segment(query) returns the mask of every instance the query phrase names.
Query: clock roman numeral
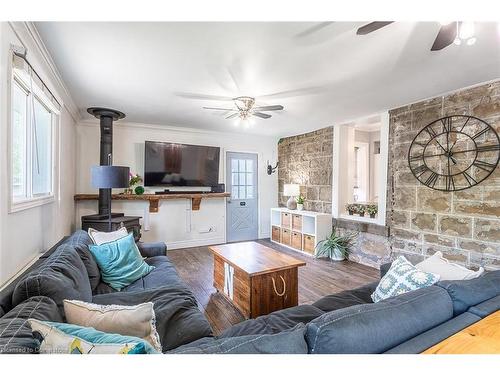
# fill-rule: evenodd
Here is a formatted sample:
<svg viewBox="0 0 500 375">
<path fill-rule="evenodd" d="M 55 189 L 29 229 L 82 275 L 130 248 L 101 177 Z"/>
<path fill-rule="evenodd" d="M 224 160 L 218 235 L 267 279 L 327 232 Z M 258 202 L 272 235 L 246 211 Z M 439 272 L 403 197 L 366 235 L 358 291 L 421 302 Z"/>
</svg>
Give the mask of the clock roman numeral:
<svg viewBox="0 0 500 375">
<path fill-rule="evenodd" d="M 477 160 L 472 164 L 478 168 L 488 172 L 492 172 L 495 167 L 495 165 L 479 160 Z"/>
<path fill-rule="evenodd" d="M 474 140 L 484 134 L 490 130 L 490 129 L 491 128 L 487 127 L 483 129 L 479 132 L 472 136 L 472 140 L 473 138 Z"/>
<path fill-rule="evenodd" d="M 436 183 L 439 178 L 439 176 L 437 173 L 433 172 L 432 172 L 430 176 L 429 176 L 425 182 L 425 186 L 426 185 L 430 187 L 434 187 Z"/>
<path fill-rule="evenodd" d="M 465 171 L 461 173 L 465 176 L 464 177 L 469 185 L 469 186 L 473 186 L 473 185 L 477 184 L 477 181 Z"/>
<path fill-rule="evenodd" d="M 428 134 L 429 134 L 431 138 L 434 138 L 436 136 L 436 132 L 434 130 L 431 126 L 427 126 L 425 129 Z"/>
<path fill-rule="evenodd" d="M 450 175 L 449 177 L 447 174 L 446 179 L 446 189 L 449 191 L 455 190 L 455 187 L 454 176 Z"/>
<path fill-rule="evenodd" d="M 443 127 L 443 131 L 447 133 L 451 132 L 452 128 L 452 119 L 451 117 L 447 117 L 442 119 L 441 120 Z"/>
<path fill-rule="evenodd" d="M 421 165 L 414 169 L 415 174 L 419 177 L 424 173 L 429 170 L 427 166 L 424 164 Z"/>
<path fill-rule="evenodd" d="M 500 144 L 495 144 L 497 145 L 486 145 L 477 147 L 477 152 L 482 152 L 495 151 L 499 151 L 500 149 Z"/>
<path fill-rule="evenodd" d="M 423 153 L 421 153 L 416 155 L 410 156 L 410 162 L 415 161 L 417 161 L 423 158 Z"/>
<path fill-rule="evenodd" d="M 422 147 L 426 147 L 427 145 L 427 144 L 415 141 L 414 144 L 417 145 L 421 146 Z"/>
</svg>

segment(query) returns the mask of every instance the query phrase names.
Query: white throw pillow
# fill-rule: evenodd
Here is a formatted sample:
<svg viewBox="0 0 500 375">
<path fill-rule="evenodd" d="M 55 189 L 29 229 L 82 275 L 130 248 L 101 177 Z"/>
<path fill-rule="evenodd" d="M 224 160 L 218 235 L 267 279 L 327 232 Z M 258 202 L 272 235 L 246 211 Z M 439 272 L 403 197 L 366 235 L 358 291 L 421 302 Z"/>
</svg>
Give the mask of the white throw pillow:
<svg viewBox="0 0 500 375">
<path fill-rule="evenodd" d="M 159 337 L 155 325 L 155 315 L 152 302 L 143 303 L 135 306 L 111 305 L 101 305 L 75 300 L 64 300 L 64 312 L 68 323 L 86 327 L 92 327 L 99 331 L 129 336 L 139 337 L 148 342 L 157 350 L 161 352 L 162 349 Z"/>
<path fill-rule="evenodd" d="M 481 266 L 478 271 L 470 270 L 457 264 L 452 263 L 444 257 L 440 251 L 437 252 L 423 261 L 414 266 L 425 272 L 429 272 L 440 275 L 440 280 L 470 280 L 478 277 L 485 271 Z"/>
<path fill-rule="evenodd" d="M 124 227 L 122 227 L 116 231 L 110 232 L 101 232 L 91 228 L 88 229 L 88 233 L 92 240 L 96 245 L 100 245 L 106 243 L 112 242 L 127 236 L 129 231 Z"/>
</svg>

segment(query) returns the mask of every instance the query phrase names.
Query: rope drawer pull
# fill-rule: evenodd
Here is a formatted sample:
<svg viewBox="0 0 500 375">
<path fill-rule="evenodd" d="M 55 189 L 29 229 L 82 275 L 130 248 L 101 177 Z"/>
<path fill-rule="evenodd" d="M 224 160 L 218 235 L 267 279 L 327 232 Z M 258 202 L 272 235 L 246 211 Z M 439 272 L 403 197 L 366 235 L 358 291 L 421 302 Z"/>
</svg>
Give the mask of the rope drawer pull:
<svg viewBox="0 0 500 375">
<path fill-rule="evenodd" d="M 276 284 L 274 277 L 272 277 L 273 288 L 276 295 L 281 297 L 281 296 L 285 295 L 286 291 L 286 283 L 284 278 L 280 275 L 279 277 L 280 277 L 283 284 L 283 289 L 282 293 L 280 293 L 277 291 Z"/>
</svg>

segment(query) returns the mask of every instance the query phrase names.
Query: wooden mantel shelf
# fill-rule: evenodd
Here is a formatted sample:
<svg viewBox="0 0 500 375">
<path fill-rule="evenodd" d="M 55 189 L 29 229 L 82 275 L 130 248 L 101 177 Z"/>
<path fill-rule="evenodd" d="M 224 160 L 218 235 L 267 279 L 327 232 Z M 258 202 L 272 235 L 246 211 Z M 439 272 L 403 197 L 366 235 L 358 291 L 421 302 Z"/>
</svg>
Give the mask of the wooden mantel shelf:
<svg viewBox="0 0 500 375">
<path fill-rule="evenodd" d="M 202 199 L 213 198 L 218 198 L 229 197 L 230 193 L 188 193 L 166 194 L 145 194 L 141 195 L 129 194 L 112 194 L 112 200 L 138 200 L 149 201 L 149 212 L 154 213 L 158 212 L 160 200 L 187 199 L 191 199 L 192 203 L 192 210 L 195 211 L 199 210 L 201 201 Z M 98 200 L 98 194 L 77 194 L 73 197 L 75 201 L 88 200 Z"/>
</svg>

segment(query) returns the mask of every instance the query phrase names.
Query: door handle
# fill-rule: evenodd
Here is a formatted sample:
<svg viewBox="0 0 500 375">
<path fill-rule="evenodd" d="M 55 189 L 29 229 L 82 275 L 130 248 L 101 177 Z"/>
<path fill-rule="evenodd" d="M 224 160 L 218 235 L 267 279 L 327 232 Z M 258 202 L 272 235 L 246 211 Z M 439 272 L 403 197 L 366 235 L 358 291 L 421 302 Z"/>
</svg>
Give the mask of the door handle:
<svg viewBox="0 0 500 375">
<path fill-rule="evenodd" d="M 231 203 L 231 197 L 227 197 L 227 203 Z"/>
</svg>

